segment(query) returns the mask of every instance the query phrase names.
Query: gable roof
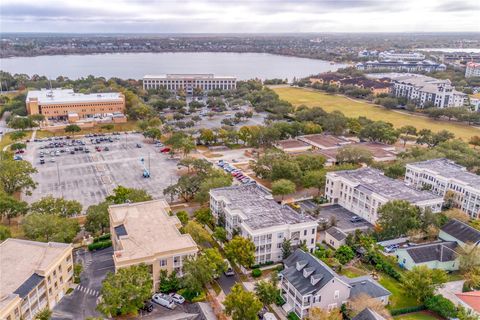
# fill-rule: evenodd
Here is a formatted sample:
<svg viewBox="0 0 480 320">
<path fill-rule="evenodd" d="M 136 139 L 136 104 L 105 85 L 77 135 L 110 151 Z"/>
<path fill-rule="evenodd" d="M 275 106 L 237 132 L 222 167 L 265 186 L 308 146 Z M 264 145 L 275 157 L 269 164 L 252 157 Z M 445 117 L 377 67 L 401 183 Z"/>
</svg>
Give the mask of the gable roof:
<svg viewBox="0 0 480 320">
<path fill-rule="evenodd" d="M 372 279 L 371 277 L 367 276 L 363 276 L 355 278 L 345 278 L 343 277 L 341 278 L 351 286 L 350 293 L 350 299 L 351 299 L 360 294 L 364 293 L 373 298 L 377 298 L 391 295 L 391 292 L 386 289 L 377 282 Z"/>
<path fill-rule="evenodd" d="M 408 253 L 415 263 L 423 263 L 433 261 L 437 261 L 444 262 L 453 261 L 456 259 L 457 255 L 455 251 L 458 245 L 454 240 L 450 242 L 445 242 L 433 243 L 411 247 L 404 250 Z"/>
<path fill-rule="evenodd" d="M 338 278 L 338 275 L 324 263 L 305 251 L 298 249 L 283 261 L 286 268 L 281 273 L 296 289 L 298 291 L 303 295 L 319 290 L 332 280 L 334 278 Z M 305 278 L 303 272 L 304 268 L 311 268 L 314 270 L 312 274 Z M 300 271 L 296 269 L 297 262 L 303 266 Z M 317 284 L 312 285 L 312 276 L 314 280 L 318 280 Z"/>
<path fill-rule="evenodd" d="M 346 239 L 347 235 L 341 230 L 333 226 L 331 227 L 325 231 L 327 233 L 334 238 L 339 241 Z"/>
<path fill-rule="evenodd" d="M 366 308 L 363 310 L 358 314 L 354 317 L 353 316 L 352 320 L 385 320 L 385 318 L 373 310 L 369 308 Z"/>
<path fill-rule="evenodd" d="M 456 293 L 455 295 L 466 304 L 471 307 L 475 311 L 480 313 L 480 291 L 471 291 L 473 292 Z"/>
<path fill-rule="evenodd" d="M 460 221 L 456 219 L 451 219 L 441 228 L 441 232 L 442 231 L 461 241 L 465 243 L 469 242 L 476 243 L 480 241 L 480 231 L 479 231 L 465 223 Z"/>
</svg>

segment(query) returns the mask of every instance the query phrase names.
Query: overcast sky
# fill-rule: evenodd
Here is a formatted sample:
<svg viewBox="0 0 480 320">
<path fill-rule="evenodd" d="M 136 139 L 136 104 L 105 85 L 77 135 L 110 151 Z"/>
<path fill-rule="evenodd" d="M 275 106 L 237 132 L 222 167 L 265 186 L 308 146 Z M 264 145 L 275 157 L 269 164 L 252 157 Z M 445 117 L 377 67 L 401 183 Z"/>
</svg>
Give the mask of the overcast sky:
<svg viewBox="0 0 480 320">
<path fill-rule="evenodd" d="M 480 32 L 480 0 L 197 0 L 193 1 L 155 0 L 0 0 L 0 21 L 1 32 L 70 32 L 85 33 L 89 32 L 178 33 L 213 33 L 290 32 L 415 32 L 436 31 L 440 32 L 471 31 Z"/>
</svg>

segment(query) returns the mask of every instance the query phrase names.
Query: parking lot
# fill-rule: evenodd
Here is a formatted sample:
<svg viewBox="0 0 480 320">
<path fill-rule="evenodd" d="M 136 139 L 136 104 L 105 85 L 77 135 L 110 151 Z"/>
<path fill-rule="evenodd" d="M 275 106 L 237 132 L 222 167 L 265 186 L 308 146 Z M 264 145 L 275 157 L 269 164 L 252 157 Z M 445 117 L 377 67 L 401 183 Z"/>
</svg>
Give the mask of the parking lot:
<svg viewBox="0 0 480 320">
<path fill-rule="evenodd" d="M 92 143 L 90 137 L 74 138 L 81 141 L 86 145 L 78 144 L 70 146 L 71 139 L 30 142 L 26 153 L 22 155 L 24 159 L 29 161 L 37 168 L 38 173 L 33 176 L 38 185 L 31 195 L 27 195 L 23 198 L 30 203 L 48 195 L 79 201 L 85 209 L 89 206 L 103 201 L 112 191 L 118 185 L 146 190 L 153 198 L 162 198 L 164 189 L 169 185 L 176 182 L 178 178 L 176 172 L 176 160 L 170 159 L 169 155 L 158 152 L 161 148 L 144 139 L 142 134 L 130 134 L 106 135 L 100 143 Z M 144 167 L 150 170 L 150 178 L 143 178 Z M 51 148 L 44 147 L 54 143 L 61 144 L 63 141 L 64 145 Z M 83 148 L 75 152 L 75 148 Z M 40 160 L 44 158 L 44 165 Z M 88 148 L 88 154 L 84 149 Z"/>
</svg>

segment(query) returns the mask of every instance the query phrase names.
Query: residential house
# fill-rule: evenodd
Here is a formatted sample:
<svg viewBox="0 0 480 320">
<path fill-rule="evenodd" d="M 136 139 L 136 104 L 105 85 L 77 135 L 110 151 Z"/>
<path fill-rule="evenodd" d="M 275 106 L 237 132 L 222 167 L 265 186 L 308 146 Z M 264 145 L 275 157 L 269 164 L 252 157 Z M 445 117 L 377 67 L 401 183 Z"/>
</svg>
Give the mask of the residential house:
<svg viewBox="0 0 480 320">
<path fill-rule="evenodd" d="M 463 306 L 471 313 L 478 316 L 480 319 L 480 291 L 470 291 L 472 292 L 468 292 L 456 293 L 455 296 L 461 301 L 461 305 Z"/>
<path fill-rule="evenodd" d="M 336 249 L 338 249 L 338 248 L 346 243 L 347 234 L 345 232 L 338 228 L 334 226 L 332 226 L 325 231 L 325 237 L 324 241 L 329 245 Z"/>
<path fill-rule="evenodd" d="M 449 241 L 445 242 L 441 242 L 429 243 L 410 247 L 397 249 L 396 254 L 399 265 L 405 269 L 410 270 L 417 266 L 426 266 L 432 269 L 441 269 L 447 271 L 454 271 L 459 269 L 459 265 L 457 249 L 458 245 L 455 241 Z"/>
<path fill-rule="evenodd" d="M 379 314 L 375 311 L 369 308 L 366 308 L 363 310 L 358 314 L 351 319 L 353 320 L 386 320 L 386 318 Z"/>
<path fill-rule="evenodd" d="M 480 231 L 474 228 L 463 222 L 456 219 L 451 219 L 441 228 L 439 234 L 439 238 L 445 241 L 453 241 L 457 242 L 461 247 L 468 243 L 473 244 L 480 244 Z"/>
</svg>

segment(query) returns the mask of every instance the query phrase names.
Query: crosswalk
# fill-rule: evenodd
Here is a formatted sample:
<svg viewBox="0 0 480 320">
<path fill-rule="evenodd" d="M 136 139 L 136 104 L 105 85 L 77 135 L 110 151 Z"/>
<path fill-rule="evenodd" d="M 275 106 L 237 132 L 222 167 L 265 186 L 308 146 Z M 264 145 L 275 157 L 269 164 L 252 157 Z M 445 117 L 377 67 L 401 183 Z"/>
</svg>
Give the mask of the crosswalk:
<svg viewBox="0 0 480 320">
<path fill-rule="evenodd" d="M 83 292 L 83 293 L 97 297 L 101 294 L 98 292 L 100 291 L 89 288 L 83 287 L 82 285 L 78 285 L 75 289 L 76 290 Z"/>
</svg>

